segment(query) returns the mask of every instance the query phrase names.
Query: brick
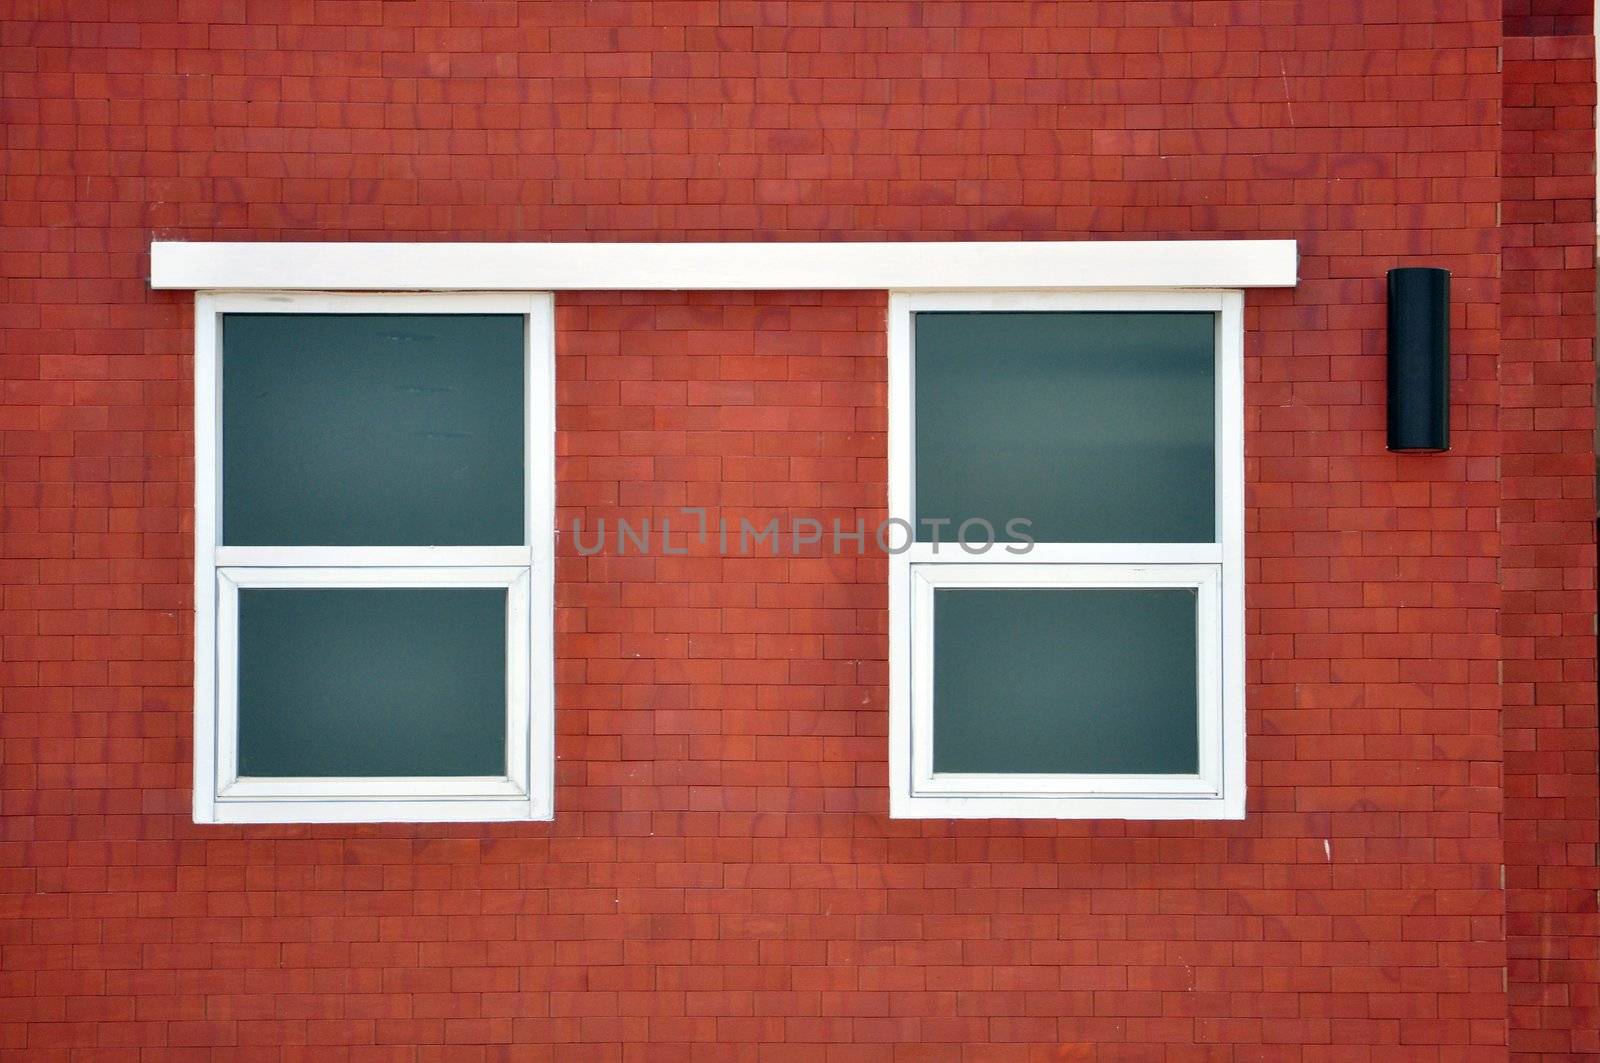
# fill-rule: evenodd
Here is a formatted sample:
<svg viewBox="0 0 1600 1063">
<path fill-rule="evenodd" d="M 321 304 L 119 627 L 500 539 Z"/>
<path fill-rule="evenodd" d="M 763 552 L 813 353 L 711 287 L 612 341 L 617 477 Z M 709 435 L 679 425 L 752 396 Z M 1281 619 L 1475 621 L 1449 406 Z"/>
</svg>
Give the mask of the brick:
<svg viewBox="0 0 1600 1063">
<path fill-rule="evenodd" d="M 183 3 L 173 5 L 21 4 L 0 29 L 6 151 L 0 226 L 0 594 L 0 1060 L 870 1060 L 1573 1059 L 1597 1055 L 1593 417 L 1593 17 L 1578 0 L 1367 5 L 839 4 Z M 886 646 L 883 559 L 578 556 L 565 536 L 558 566 L 558 819 L 551 825 L 199 828 L 189 822 L 191 298 L 144 285 L 150 238 L 252 240 L 787 240 L 1295 236 L 1302 282 L 1246 300 L 1250 818 L 1242 823 L 898 823 L 885 819 Z M 752 519 L 881 518 L 886 480 L 884 293 L 563 294 L 557 305 L 560 522 L 672 517 L 686 503 Z M 1403 263 L 1454 271 L 1455 439 L 1450 455 L 1397 457 L 1383 452 L 1382 271 Z"/>
</svg>

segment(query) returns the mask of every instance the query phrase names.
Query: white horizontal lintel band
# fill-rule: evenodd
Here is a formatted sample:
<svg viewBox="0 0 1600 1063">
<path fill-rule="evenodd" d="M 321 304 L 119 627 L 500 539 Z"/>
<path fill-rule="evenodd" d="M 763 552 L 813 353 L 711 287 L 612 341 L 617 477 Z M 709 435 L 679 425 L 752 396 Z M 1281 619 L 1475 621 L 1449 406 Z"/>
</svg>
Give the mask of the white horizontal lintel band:
<svg viewBox="0 0 1600 1063">
<path fill-rule="evenodd" d="M 154 241 L 151 246 L 151 288 L 189 290 L 517 291 L 599 290 L 1012 290 L 1082 288 L 1152 289 L 1293 287 L 1297 279 L 1297 246 L 1294 240 L 1091 241 L 604 243 L 210 242 Z"/>
</svg>

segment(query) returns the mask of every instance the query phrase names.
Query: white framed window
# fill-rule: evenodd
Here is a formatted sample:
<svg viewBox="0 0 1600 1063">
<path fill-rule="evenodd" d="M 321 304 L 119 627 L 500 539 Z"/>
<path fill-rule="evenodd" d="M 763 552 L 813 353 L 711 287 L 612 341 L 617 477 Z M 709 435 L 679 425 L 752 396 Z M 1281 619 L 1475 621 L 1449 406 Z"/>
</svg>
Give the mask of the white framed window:
<svg viewBox="0 0 1600 1063">
<path fill-rule="evenodd" d="M 1087 291 L 891 293 L 889 311 L 889 516 L 906 533 L 890 549 L 890 812 L 897 818 L 1013 818 L 1228 819 L 1244 816 L 1243 397 L 1243 296 L 1233 291 Z"/>
<path fill-rule="evenodd" d="M 194 819 L 204 823 L 411 822 L 551 819 L 553 814 L 553 674 L 554 378 L 552 298 L 546 293 L 389 293 L 198 292 L 196 299 L 196 603 Z"/>
</svg>

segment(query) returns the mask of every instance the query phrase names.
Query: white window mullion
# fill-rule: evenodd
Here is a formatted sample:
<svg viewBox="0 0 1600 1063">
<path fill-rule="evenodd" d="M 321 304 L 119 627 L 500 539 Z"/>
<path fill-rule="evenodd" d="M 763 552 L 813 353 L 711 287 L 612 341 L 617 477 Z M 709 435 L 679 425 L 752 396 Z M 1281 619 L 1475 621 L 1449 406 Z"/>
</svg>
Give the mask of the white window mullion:
<svg viewBox="0 0 1600 1063">
<path fill-rule="evenodd" d="M 935 550 L 932 543 L 914 543 L 895 560 L 905 564 L 985 564 L 1134 565 L 1167 564 L 1173 565 L 1220 564 L 1224 563 L 1225 549 L 1220 543 L 1028 543 L 1000 538 L 993 546 L 982 550 L 964 548 L 957 542 L 941 542 Z"/>
<path fill-rule="evenodd" d="M 355 565 L 397 567 L 415 566 L 430 567 L 453 566 L 469 567 L 532 566 L 532 550 L 529 546 L 446 547 L 260 546 L 219 546 L 216 550 L 217 567 L 311 567 L 318 566 L 347 567 Z"/>
</svg>

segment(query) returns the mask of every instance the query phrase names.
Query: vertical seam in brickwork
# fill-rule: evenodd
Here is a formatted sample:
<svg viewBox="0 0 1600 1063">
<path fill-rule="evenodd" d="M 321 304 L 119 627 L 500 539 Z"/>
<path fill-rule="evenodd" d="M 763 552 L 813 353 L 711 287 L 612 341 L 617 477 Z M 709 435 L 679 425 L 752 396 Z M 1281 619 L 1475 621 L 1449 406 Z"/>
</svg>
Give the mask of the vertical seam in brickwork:
<svg viewBox="0 0 1600 1063">
<path fill-rule="evenodd" d="M 1600 924 L 1595 913 L 1597 786 L 1593 405 L 1595 310 L 1594 66 L 1592 36 L 1507 38 L 1504 77 L 1503 367 L 1504 563 L 1506 810 L 1509 1041 L 1513 1059 L 1557 1060 L 1600 1057 Z"/>
</svg>

